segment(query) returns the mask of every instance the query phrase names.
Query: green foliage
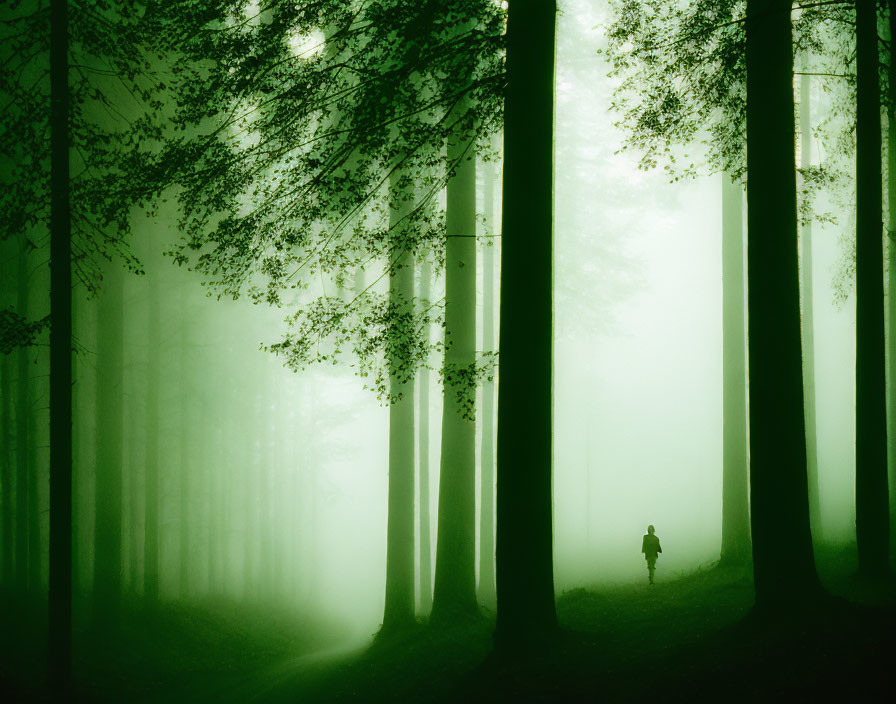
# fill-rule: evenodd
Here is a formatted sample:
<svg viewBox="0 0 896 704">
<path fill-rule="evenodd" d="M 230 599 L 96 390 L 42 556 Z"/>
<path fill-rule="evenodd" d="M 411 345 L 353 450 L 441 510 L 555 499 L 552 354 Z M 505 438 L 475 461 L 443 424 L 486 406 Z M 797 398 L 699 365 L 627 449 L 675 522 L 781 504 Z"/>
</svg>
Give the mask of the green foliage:
<svg viewBox="0 0 896 704">
<path fill-rule="evenodd" d="M 689 155 L 678 155 L 672 146 L 699 142 L 707 147 L 707 166 L 711 172 L 725 171 L 739 177 L 745 169 L 745 3 L 741 0 L 696 0 L 689 2 L 614 0 L 611 5 L 615 20 L 607 32 L 609 43 L 605 53 L 612 65 L 611 76 L 620 80 L 611 108 L 622 115 L 617 125 L 627 133 L 623 149 L 641 153 L 640 168 L 649 169 L 662 165 L 672 181 L 697 175 L 699 160 L 688 161 Z"/>
<path fill-rule="evenodd" d="M 0 353 L 9 354 L 18 348 L 34 345 L 41 334 L 49 325 L 49 315 L 35 322 L 29 321 L 11 309 L 0 310 Z"/>
<path fill-rule="evenodd" d="M 501 127 L 504 15 L 500 4 L 486 0 L 290 3 L 253 4 L 237 1 L 165 3 L 159 12 L 167 31 L 160 36 L 159 52 L 173 49 L 185 58 L 172 70 L 177 135 L 167 141 L 161 154 L 142 152 L 159 191 L 176 184 L 183 240 L 171 253 L 176 261 L 200 271 L 214 294 L 299 309 L 287 319 L 291 329 L 285 340 L 268 346 L 296 370 L 311 362 L 333 363 L 347 349 L 359 359 L 359 374 L 373 378 L 372 388 L 385 398 L 389 375 L 408 376 L 425 358 L 427 320 L 396 309 L 371 287 L 360 296 L 329 295 L 328 285 L 341 289 L 361 271 L 375 283 L 392 274 L 402 256 L 431 256 L 438 266 L 444 259 L 444 217 L 433 204 L 457 165 L 447 160 L 444 145 L 448 136 L 470 140 L 480 152 L 489 153 L 489 136 Z M 389 222 L 397 199 L 404 201 L 399 222 Z"/>
<path fill-rule="evenodd" d="M 139 272 L 140 264 L 128 247 L 130 209 L 142 191 L 129 160 L 130 149 L 139 142 L 161 136 L 154 116 L 162 107 L 156 70 L 143 51 L 146 34 L 154 32 L 143 12 L 145 5 L 121 0 L 99 0 L 88 3 L 69 3 L 70 46 L 69 50 L 71 189 L 73 266 L 76 280 L 92 294 L 101 287 L 101 261 L 119 258 L 131 269 Z M 29 240 L 39 249 L 48 247 L 49 195 L 49 6 L 34 0 L 15 0 L 6 4 L 0 17 L 0 108 L 4 117 L 0 133 L 0 208 L 5 215 L 0 224 L 0 239 Z"/>
</svg>

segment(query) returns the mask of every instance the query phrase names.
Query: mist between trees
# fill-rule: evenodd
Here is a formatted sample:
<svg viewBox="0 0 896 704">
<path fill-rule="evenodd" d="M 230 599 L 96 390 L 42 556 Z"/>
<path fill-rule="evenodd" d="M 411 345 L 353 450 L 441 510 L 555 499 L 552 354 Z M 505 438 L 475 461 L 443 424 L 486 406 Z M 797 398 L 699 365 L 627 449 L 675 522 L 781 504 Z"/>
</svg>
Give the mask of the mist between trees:
<svg viewBox="0 0 896 704">
<path fill-rule="evenodd" d="M 673 580 L 717 564 L 746 571 L 759 610 L 822 602 L 831 566 L 813 555 L 836 554 L 834 573 L 853 561 L 864 578 L 887 575 L 893 557 L 894 282 L 894 143 L 889 4 L 744 2 L 559 2 L 464 0 L 449 2 L 102 2 L 90 7 L 56 0 L 14 3 L 1 18 L 3 203 L 0 344 L 0 576 L 3 598 L 32 617 L 57 692 L 92 681 L 88 656 L 76 646 L 135 628 L 134 614 L 215 613 L 242 625 L 264 612 L 272 643 L 295 639 L 296 652 L 395 637 L 426 624 L 488 623 L 497 653 L 531 653 L 557 630 L 556 600 L 575 589 L 646 588 L 642 535 L 652 523 L 664 542 L 657 580 Z"/>
</svg>

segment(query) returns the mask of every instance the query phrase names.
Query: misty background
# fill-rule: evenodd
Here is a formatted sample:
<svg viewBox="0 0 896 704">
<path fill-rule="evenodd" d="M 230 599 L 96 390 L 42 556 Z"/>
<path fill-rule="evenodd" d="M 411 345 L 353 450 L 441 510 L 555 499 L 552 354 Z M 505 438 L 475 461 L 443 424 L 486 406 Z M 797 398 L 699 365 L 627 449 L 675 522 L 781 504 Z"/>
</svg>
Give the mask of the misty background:
<svg viewBox="0 0 896 704">
<path fill-rule="evenodd" d="M 658 579 L 717 561 L 721 534 L 722 431 L 721 175 L 671 183 L 662 171 L 639 171 L 637 154 L 618 153 L 623 138 L 608 110 L 614 85 L 597 50 L 604 44 L 601 25 L 608 21 L 601 3 L 561 2 L 557 39 L 555 206 L 554 512 L 555 574 L 558 592 L 601 582 L 644 583 L 640 538 L 651 522 L 663 543 Z M 160 320 L 160 595 L 176 596 L 187 585 L 193 593 L 281 603 L 325 615 L 359 638 L 373 633 L 381 622 L 385 579 L 388 412 L 348 366 L 316 367 L 295 374 L 259 345 L 278 341 L 287 310 L 205 297 L 198 277 L 157 254 L 176 238 L 173 212 L 151 221 L 134 211 L 146 276 L 124 276 L 123 587 L 139 594 L 142 588 L 143 378 L 152 341 L 147 325 L 150 288 L 159 292 Z M 829 542 L 854 541 L 854 315 L 852 298 L 836 302 L 848 217 L 840 212 L 840 224 L 814 225 L 814 260 L 819 478 L 823 526 L 813 528 Z M 89 514 L 95 445 L 92 413 L 76 412 L 77 540 L 90 544 L 93 530 Z M 76 409 L 93 403 L 96 372 L 95 305 L 78 292 L 75 305 L 77 355 Z M 36 421 L 42 572 L 46 580 L 48 520 L 46 423 Z M 439 444 L 430 442 L 432 544 L 438 500 Z M 430 437 L 438 438 L 442 405 L 435 373 L 430 375 Z M 189 577 L 178 576 L 179 544 L 184 520 L 188 520 Z M 39 347 L 26 350 L 35 380 L 47 373 L 47 351 Z M 76 591 L 90 591 L 91 564 L 76 564 Z M 43 415 L 48 404 L 43 385 L 33 384 L 31 406 Z M 40 311 L 48 302 L 33 295 L 32 306 Z M 190 504 L 179 498 L 186 485 Z"/>
</svg>

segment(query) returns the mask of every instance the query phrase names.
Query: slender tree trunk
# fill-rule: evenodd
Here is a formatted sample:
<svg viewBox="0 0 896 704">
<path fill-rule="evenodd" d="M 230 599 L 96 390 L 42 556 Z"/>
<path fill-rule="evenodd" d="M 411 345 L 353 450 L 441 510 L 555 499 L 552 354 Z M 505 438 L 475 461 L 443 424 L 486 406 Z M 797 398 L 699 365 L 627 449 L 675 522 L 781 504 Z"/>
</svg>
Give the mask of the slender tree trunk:
<svg viewBox="0 0 896 704">
<path fill-rule="evenodd" d="M 144 571 L 143 596 L 148 606 L 153 607 L 158 600 L 159 582 L 159 389 L 161 382 L 160 357 L 160 309 L 158 271 L 151 270 L 148 278 L 147 325 L 148 348 L 145 399 L 145 453 L 144 480 Z"/>
<path fill-rule="evenodd" d="M 815 368 L 814 313 L 813 233 L 811 220 L 803 226 L 801 234 L 802 332 L 803 354 L 807 463 L 807 472 L 809 496 L 810 523 L 815 540 L 820 539 L 822 528 L 820 508 L 817 449 L 817 417 Z M 809 66 L 804 66 L 804 71 L 800 78 L 800 100 L 801 168 L 806 169 L 811 166 L 811 77 L 807 74 Z"/>
<path fill-rule="evenodd" d="M 418 374 L 419 401 L 418 424 L 418 446 L 419 478 L 418 489 L 419 539 L 419 584 L 420 594 L 419 613 L 424 616 L 428 616 L 432 608 L 432 553 L 430 495 L 430 470 L 429 466 L 430 444 L 430 373 L 424 366 Z M 421 262 L 420 273 L 421 281 L 419 295 L 421 305 L 428 306 L 431 295 L 432 265 L 430 259 L 426 258 Z"/>
<path fill-rule="evenodd" d="M 2 567 L 0 567 L 0 578 L 4 587 L 8 587 L 13 581 L 13 517 L 14 513 L 13 496 L 13 465 L 11 457 L 12 439 L 12 417 L 11 388 L 12 360 L 10 355 L 4 353 L 0 358 L 0 433 L 2 437 L 0 448 L 0 483 L 2 483 L 2 505 L 0 505 L 0 540 L 2 540 Z"/>
<path fill-rule="evenodd" d="M 124 268 L 119 262 L 113 262 L 107 265 L 104 277 L 104 288 L 99 299 L 97 338 L 96 459 L 94 555 L 94 619 L 101 632 L 114 628 L 117 622 L 121 585 L 122 555 L 123 375 L 123 286 Z"/>
<path fill-rule="evenodd" d="M 888 419 L 889 459 L 890 548 L 896 547 L 896 47 L 893 43 L 896 32 L 896 13 L 891 0 L 889 4 L 889 31 L 890 43 L 889 76 L 888 133 L 888 203 L 889 207 L 888 260 L 888 354 L 889 358 L 887 396 L 889 400 Z"/>
<path fill-rule="evenodd" d="M 187 304 L 187 293 L 185 283 L 180 290 L 181 316 L 179 363 L 180 390 L 179 397 L 179 449 L 178 524 L 178 577 L 179 583 L 178 590 L 181 600 L 188 596 L 190 585 L 190 532 L 192 524 L 190 517 L 191 483 L 190 479 L 192 467 L 189 454 L 191 431 L 190 400 L 192 393 L 192 381 L 190 377 L 188 349 L 190 320 Z"/>
<path fill-rule="evenodd" d="M 83 401 L 80 396 L 83 392 L 83 368 L 79 362 L 78 353 L 73 351 L 71 364 L 72 384 L 72 491 L 71 510 L 72 550 L 71 569 L 72 591 L 76 594 L 81 589 L 80 576 L 83 563 L 80 544 L 81 524 L 84 514 L 80 503 L 83 484 L 83 423 L 80 415 Z M 77 295 L 72 295 L 72 332 L 73 344 L 82 337 L 83 315 L 83 305 Z"/>
<path fill-rule="evenodd" d="M 29 528 L 33 524 L 29 515 L 31 504 L 29 495 L 32 488 L 30 474 L 34 468 L 29 467 L 31 436 L 30 384 L 31 378 L 31 371 L 29 363 L 30 349 L 24 346 L 17 349 L 17 366 L 18 376 L 16 390 L 16 565 L 18 588 L 23 595 L 29 590 L 30 561 L 29 556 Z M 17 257 L 17 294 L 16 305 L 18 314 L 25 319 L 29 319 L 28 280 L 28 250 L 27 243 L 23 241 Z"/>
<path fill-rule="evenodd" d="M 856 239 L 856 528 L 860 574 L 867 576 L 879 576 L 888 573 L 889 549 L 889 520 L 887 470 L 886 381 L 883 273 L 881 142 L 879 63 L 876 4 L 875 0 L 856 0 L 857 55 L 856 60 L 857 82 L 856 171 L 857 222 Z"/>
<path fill-rule="evenodd" d="M 756 601 L 758 606 L 790 608 L 811 600 L 820 590 L 813 554 L 809 519 L 805 424 L 803 397 L 797 230 L 792 44 L 789 0 L 748 0 L 747 43 L 748 242 L 748 288 L 751 514 Z"/>
<path fill-rule="evenodd" d="M 480 509 L 479 576 L 477 596 L 480 603 L 491 608 L 495 606 L 495 541 L 494 537 L 495 497 L 495 460 L 494 443 L 495 381 L 486 379 L 482 386 L 482 432 L 480 456 Z M 494 308 L 494 273 L 495 263 L 494 248 L 497 238 L 493 237 L 496 233 L 494 213 L 495 170 L 493 164 L 487 163 L 484 172 L 484 194 L 485 234 L 488 239 L 483 249 L 483 290 L 482 343 L 484 352 L 489 353 L 495 351 Z"/>
<path fill-rule="evenodd" d="M 141 468 L 145 460 L 145 453 L 140 452 L 140 446 L 136 441 L 141 429 L 137 414 L 127 413 L 127 426 L 124 430 L 125 438 L 123 445 L 128 451 L 128 457 L 123 466 L 122 477 L 123 499 L 122 510 L 122 580 L 124 585 L 126 575 L 127 585 L 135 599 L 141 594 L 143 583 L 140 571 L 140 560 L 142 529 L 140 515 L 144 500 L 140 493 L 140 485 L 143 476 Z M 145 393 L 145 374 L 141 375 L 134 374 L 135 382 L 131 387 L 138 394 Z M 135 354 L 127 363 L 128 368 L 136 367 L 138 362 Z M 125 504 L 124 496 L 128 497 Z"/>
<path fill-rule="evenodd" d="M 552 498 L 553 206 L 553 127 L 556 3 L 510 0 L 507 36 L 507 82 L 505 104 L 500 323 L 500 380 L 498 388 L 496 565 L 497 608 L 496 647 L 503 649 L 541 645 L 556 629 L 553 572 Z"/>
<path fill-rule="evenodd" d="M 459 133 L 448 143 L 447 156 L 455 171 L 447 184 L 445 290 L 445 327 L 446 341 L 442 424 L 437 545 L 432 620 L 450 621 L 478 613 L 475 578 L 475 389 L 468 389 L 464 371 L 472 369 L 476 362 L 476 214 L 475 151 L 468 137 Z M 461 101 L 460 115 L 466 108 L 466 101 Z M 465 406 L 465 401 L 471 394 L 472 402 Z"/>
<path fill-rule="evenodd" d="M 733 182 L 728 174 L 722 174 L 722 198 L 723 224 L 722 243 L 723 293 L 723 489 L 721 564 L 740 565 L 749 563 L 751 550 L 750 540 L 747 444 L 746 353 L 745 288 L 744 283 L 743 192 L 742 185 Z"/>
<path fill-rule="evenodd" d="M 72 487 L 71 347 L 72 339 L 71 312 L 71 217 L 69 193 L 69 161 L 68 4 L 66 0 L 50 0 L 50 163 L 51 173 L 50 258 L 51 264 L 50 311 L 50 513 L 49 624 L 48 658 L 50 681 L 56 699 L 64 701 L 70 680 L 71 664 L 71 569 L 72 543 L 71 519 Z"/>
<path fill-rule="evenodd" d="M 382 632 L 388 632 L 407 627 L 415 622 L 414 541 L 414 393 L 412 372 L 398 369 L 399 358 L 393 357 L 391 365 L 390 392 L 394 398 L 401 397 L 390 406 L 386 587 Z M 414 266 L 410 252 L 396 252 L 389 283 L 390 305 L 401 311 L 412 303 L 414 292 Z M 392 178 L 391 186 L 393 203 L 390 212 L 390 227 L 395 235 L 408 209 L 408 196 L 398 184 L 399 176 L 397 170 Z"/>
</svg>

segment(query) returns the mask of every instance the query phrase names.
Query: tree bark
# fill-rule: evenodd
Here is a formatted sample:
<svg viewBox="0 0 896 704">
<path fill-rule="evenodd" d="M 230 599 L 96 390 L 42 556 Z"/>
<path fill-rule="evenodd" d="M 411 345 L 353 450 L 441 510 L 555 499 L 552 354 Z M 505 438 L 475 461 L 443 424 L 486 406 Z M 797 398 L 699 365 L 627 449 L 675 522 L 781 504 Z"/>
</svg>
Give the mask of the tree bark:
<svg viewBox="0 0 896 704">
<path fill-rule="evenodd" d="M 798 259 L 791 11 L 790 0 L 748 0 L 746 24 L 748 185 L 748 299 L 751 513 L 756 604 L 761 608 L 791 608 L 812 600 L 821 590 L 816 573 L 809 521 L 805 424 L 803 393 Z"/>
<path fill-rule="evenodd" d="M 723 228 L 722 238 L 723 302 L 723 486 L 721 563 L 727 565 L 744 565 L 751 559 L 747 445 L 746 349 L 745 291 L 744 271 L 743 192 L 741 184 L 733 182 L 728 174 L 722 174 Z"/>
<path fill-rule="evenodd" d="M 448 143 L 447 155 L 454 172 L 447 184 L 445 288 L 445 327 L 446 343 L 441 441 L 438 522 L 435 577 L 431 620 L 445 622 L 478 614 L 475 578 L 475 422 L 472 417 L 472 409 L 465 408 L 461 397 L 469 393 L 463 373 L 476 363 L 476 207 L 475 154 L 471 140 L 458 132 Z M 461 101 L 458 114 L 463 116 L 467 101 Z"/>
<path fill-rule="evenodd" d="M 883 273 L 881 135 L 878 43 L 876 2 L 872 0 L 856 0 L 857 53 L 856 58 L 857 84 L 856 168 L 856 524 L 859 572 L 872 578 L 889 572 L 889 520 L 887 470 L 886 379 Z"/>
<path fill-rule="evenodd" d="M 553 233 L 553 128 L 556 3 L 510 0 L 507 35 L 507 80 L 505 107 L 500 323 L 499 335 L 501 376 L 498 389 L 496 571 L 497 603 L 496 648 L 503 649 L 541 645 L 556 629 L 552 549 L 552 469 Z"/>
<path fill-rule="evenodd" d="M 71 222 L 69 168 L 68 0 L 50 0 L 50 186 L 51 204 L 50 227 L 50 260 L 51 264 L 50 305 L 50 496 L 49 624 L 48 662 L 51 687 L 57 700 L 64 701 L 70 680 L 71 668 L 72 446 L 72 384 L 71 363 L 72 333 L 71 308 Z"/>
</svg>

